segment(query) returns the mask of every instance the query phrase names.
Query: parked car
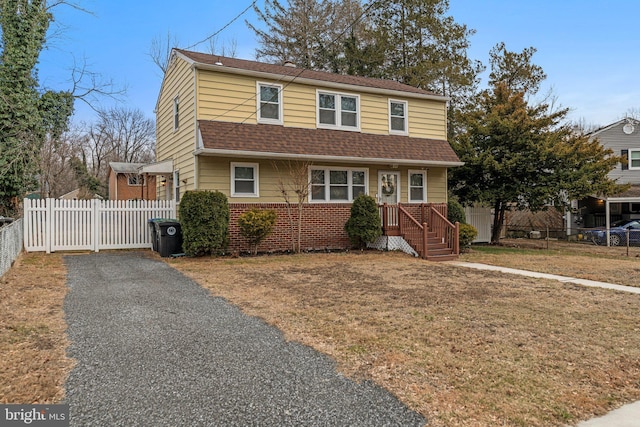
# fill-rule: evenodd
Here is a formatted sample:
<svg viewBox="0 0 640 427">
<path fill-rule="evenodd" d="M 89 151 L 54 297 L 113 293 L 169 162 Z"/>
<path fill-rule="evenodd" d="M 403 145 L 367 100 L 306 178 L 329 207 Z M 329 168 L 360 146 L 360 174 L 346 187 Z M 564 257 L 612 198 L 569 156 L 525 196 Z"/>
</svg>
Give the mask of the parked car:
<svg viewBox="0 0 640 427">
<path fill-rule="evenodd" d="M 609 241 L 611 246 L 627 245 L 627 233 L 629 237 L 629 245 L 636 245 L 640 246 L 640 220 L 619 220 L 612 223 L 609 233 Z M 606 237 L 607 233 L 605 228 L 599 228 L 595 229 L 592 229 L 585 232 L 585 239 L 591 240 L 598 245 L 606 245 Z"/>
</svg>

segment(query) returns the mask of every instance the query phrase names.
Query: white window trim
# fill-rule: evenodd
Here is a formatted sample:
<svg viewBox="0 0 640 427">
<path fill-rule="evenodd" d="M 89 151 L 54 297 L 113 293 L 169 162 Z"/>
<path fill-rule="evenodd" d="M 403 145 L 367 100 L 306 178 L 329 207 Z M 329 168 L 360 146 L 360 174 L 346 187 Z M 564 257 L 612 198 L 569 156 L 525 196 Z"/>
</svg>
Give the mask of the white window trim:
<svg viewBox="0 0 640 427">
<path fill-rule="evenodd" d="M 127 182 L 128 186 L 134 186 L 138 187 L 143 185 L 144 181 L 143 176 L 141 175 L 126 175 L 127 177 Z M 131 183 L 131 179 L 133 178 L 136 177 L 137 184 L 133 184 Z"/>
<path fill-rule="evenodd" d="M 173 100 L 173 130 L 175 131 L 179 130 L 180 122 L 180 117 L 179 112 L 180 114 L 179 103 L 179 96 L 175 96 Z M 176 127 L 176 123 L 177 121 L 177 125 Z"/>
<path fill-rule="evenodd" d="M 359 132 L 361 129 L 360 95 L 351 93 L 333 92 L 331 91 L 316 89 L 316 124 L 317 128 L 353 131 Z M 325 124 L 320 122 L 319 94 L 332 95 L 336 96 L 336 125 Z M 348 126 L 342 126 L 341 124 L 341 97 L 343 96 L 356 98 L 356 127 Z"/>
<path fill-rule="evenodd" d="M 628 149 L 628 170 L 640 170 L 640 167 L 638 166 L 632 166 L 632 152 L 640 152 L 640 148 L 632 148 Z"/>
<path fill-rule="evenodd" d="M 308 199 L 309 203 L 349 203 L 353 202 L 353 172 L 364 172 L 364 194 L 369 194 L 369 168 L 351 168 L 329 167 L 314 166 L 309 168 L 308 174 L 309 190 Z M 347 171 L 348 200 L 330 200 L 330 171 Z M 325 174 L 325 200 L 312 199 L 312 171 L 316 170 L 322 170 Z"/>
<path fill-rule="evenodd" d="M 231 197 L 259 197 L 259 163 L 250 163 L 232 162 L 230 168 L 230 174 L 231 178 L 230 183 L 230 189 Z M 235 167 L 252 167 L 254 170 L 255 193 L 237 193 L 235 189 Z"/>
<path fill-rule="evenodd" d="M 427 170 L 409 170 L 407 177 L 408 178 L 407 185 L 407 199 L 408 203 L 426 203 L 428 199 L 427 198 Z M 413 200 L 411 198 L 411 188 L 412 190 L 411 181 L 411 174 L 423 174 L 423 199 L 419 201 Z"/>
<path fill-rule="evenodd" d="M 279 84 L 276 84 L 264 82 L 257 82 L 256 85 L 257 97 L 256 95 L 257 103 L 257 108 L 256 115 L 258 123 L 267 124 L 274 124 L 283 125 L 283 86 Z M 260 87 L 265 86 L 273 87 L 278 89 L 278 113 L 279 119 L 263 118 L 261 116 L 261 98 Z"/>
<path fill-rule="evenodd" d="M 397 135 L 409 135 L 408 128 L 408 102 L 406 101 L 394 99 L 389 99 L 388 104 L 389 128 L 389 133 Z M 404 131 L 401 131 L 392 129 L 392 124 L 391 107 L 391 103 L 404 104 Z"/>
<path fill-rule="evenodd" d="M 180 185 L 180 173 L 179 169 L 174 171 L 172 175 L 173 191 L 173 200 L 178 204 L 180 203 L 181 197 L 182 195 L 180 191 L 181 186 Z"/>
</svg>

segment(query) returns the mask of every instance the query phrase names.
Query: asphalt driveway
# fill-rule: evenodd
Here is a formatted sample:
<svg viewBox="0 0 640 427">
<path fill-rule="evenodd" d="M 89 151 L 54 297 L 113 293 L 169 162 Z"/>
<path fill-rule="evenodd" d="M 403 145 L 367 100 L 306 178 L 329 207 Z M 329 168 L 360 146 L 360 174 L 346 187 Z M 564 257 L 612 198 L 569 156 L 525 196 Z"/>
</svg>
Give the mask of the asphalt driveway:
<svg viewBox="0 0 640 427">
<path fill-rule="evenodd" d="M 64 306 L 70 341 L 69 356 L 78 361 L 66 383 L 66 403 L 70 404 L 71 426 L 401 426 L 422 426 L 427 420 L 408 409 L 389 393 L 369 382 L 356 383 L 338 373 L 332 360 L 308 347 L 285 341 L 280 331 L 255 318 L 247 316 L 221 298 L 217 298 L 180 273 L 144 252 L 104 253 L 66 256 L 69 290 Z"/>
</svg>

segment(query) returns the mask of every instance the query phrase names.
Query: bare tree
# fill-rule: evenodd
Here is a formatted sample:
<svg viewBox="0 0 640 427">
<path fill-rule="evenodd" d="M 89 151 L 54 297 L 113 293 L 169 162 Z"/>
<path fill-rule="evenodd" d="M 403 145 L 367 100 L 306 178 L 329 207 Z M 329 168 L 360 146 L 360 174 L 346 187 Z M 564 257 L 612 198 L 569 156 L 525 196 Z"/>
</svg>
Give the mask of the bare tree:
<svg viewBox="0 0 640 427">
<path fill-rule="evenodd" d="M 154 150 L 155 144 L 155 125 L 153 120 L 146 118 L 141 111 L 124 108 L 112 108 L 99 112 L 97 121 L 87 126 L 83 142 L 84 152 L 88 172 L 106 185 L 108 176 L 108 164 L 113 161 L 117 162 L 144 163 L 153 161 L 155 156 Z"/>
<path fill-rule="evenodd" d="M 235 58 L 237 55 L 237 39 L 233 38 L 228 41 L 228 46 L 223 40 L 220 47 L 218 37 L 212 37 L 208 42 L 208 53 L 215 55 L 219 55 L 227 57 Z"/>
<path fill-rule="evenodd" d="M 162 71 L 163 75 L 167 70 L 169 65 L 171 50 L 178 46 L 178 40 L 176 36 L 172 35 L 170 31 L 167 32 L 165 41 L 161 36 L 157 36 L 152 39 L 150 49 L 148 54 L 154 64 L 158 66 Z"/>
<path fill-rule="evenodd" d="M 293 253 L 299 253 L 301 249 L 302 223 L 304 206 L 308 199 L 311 184 L 309 176 L 309 170 L 313 163 L 307 161 L 303 162 L 297 162 L 287 161 L 281 169 L 275 161 L 272 164 L 278 176 L 277 187 L 287 206 L 287 213 L 289 221 Z M 294 204 L 296 204 L 297 212 L 297 224 L 294 220 L 293 215 Z"/>
</svg>

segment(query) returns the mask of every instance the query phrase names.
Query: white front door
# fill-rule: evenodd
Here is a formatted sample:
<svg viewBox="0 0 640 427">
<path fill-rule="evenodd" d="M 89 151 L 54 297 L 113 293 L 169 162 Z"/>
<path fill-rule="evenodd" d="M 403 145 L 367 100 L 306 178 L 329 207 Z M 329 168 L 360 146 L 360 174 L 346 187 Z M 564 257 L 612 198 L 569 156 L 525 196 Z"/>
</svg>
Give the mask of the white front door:
<svg viewBox="0 0 640 427">
<path fill-rule="evenodd" d="M 388 172 L 382 171 L 379 172 L 378 189 L 378 199 L 381 204 L 388 203 L 386 204 L 396 205 L 400 200 L 399 196 L 400 190 L 400 176 L 399 172 Z"/>
</svg>

